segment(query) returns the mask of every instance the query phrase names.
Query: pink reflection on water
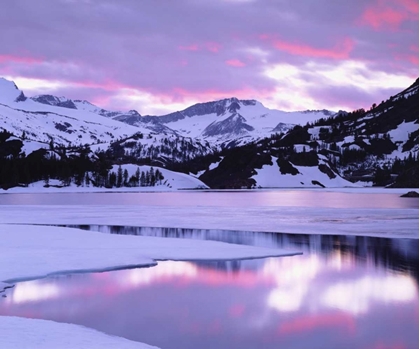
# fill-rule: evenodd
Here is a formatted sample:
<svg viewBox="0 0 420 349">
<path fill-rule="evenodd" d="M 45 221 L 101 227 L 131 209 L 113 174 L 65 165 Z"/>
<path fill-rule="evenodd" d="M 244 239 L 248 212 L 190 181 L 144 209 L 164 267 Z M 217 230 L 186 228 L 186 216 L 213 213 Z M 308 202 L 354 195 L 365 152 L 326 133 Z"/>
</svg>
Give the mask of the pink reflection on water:
<svg viewBox="0 0 420 349">
<path fill-rule="evenodd" d="M 288 335 L 298 333 L 300 334 L 320 328 L 336 328 L 339 330 L 352 334 L 356 333 L 356 324 L 355 320 L 352 316 L 347 314 L 343 312 L 336 312 L 334 313 L 329 313 L 313 315 L 305 315 L 287 322 L 284 322 L 279 325 L 278 332 L 280 336 L 286 334 Z"/>
<path fill-rule="evenodd" d="M 233 304 L 229 309 L 229 315 L 233 318 L 239 318 L 243 316 L 245 310 L 245 306 L 242 304 Z"/>
<path fill-rule="evenodd" d="M 174 262 L 170 261 L 160 262 L 157 267 L 117 271 L 106 273 L 66 276 L 19 283 L 7 298 L 0 302 L 0 314 L 34 317 L 81 324 L 109 333 L 167 348 L 177 348 L 177 343 L 183 343 L 182 348 L 254 348 L 260 346 L 267 348 L 276 348 L 280 345 L 289 348 L 303 348 L 310 343 L 327 343 L 330 347 L 351 348 L 379 348 L 383 345 L 387 348 L 396 348 L 418 344 L 418 283 L 409 273 L 398 273 L 371 262 L 369 257 L 365 263 L 357 262 L 354 255 L 336 250 L 326 254 L 308 251 L 300 256 L 252 261 L 236 262 L 234 269 L 230 262 L 210 263 Z M 209 344 L 205 346 L 198 345 L 199 341 Z M 381 342 L 381 337 L 388 339 Z"/>
</svg>

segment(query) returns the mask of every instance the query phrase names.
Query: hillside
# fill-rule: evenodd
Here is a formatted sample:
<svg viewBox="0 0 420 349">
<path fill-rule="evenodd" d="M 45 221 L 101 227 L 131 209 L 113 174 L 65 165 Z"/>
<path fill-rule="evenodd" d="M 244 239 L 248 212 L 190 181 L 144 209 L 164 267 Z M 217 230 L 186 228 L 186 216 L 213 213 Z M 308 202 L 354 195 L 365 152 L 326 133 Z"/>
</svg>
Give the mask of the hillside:
<svg viewBox="0 0 420 349">
<path fill-rule="evenodd" d="M 147 123 L 152 123 L 158 125 L 163 125 L 171 129 L 184 136 L 202 139 L 214 144 L 221 144 L 222 146 L 244 144 L 267 137 L 277 132 L 285 132 L 290 129 L 296 124 L 304 124 L 322 117 L 334 115 L 336 113 L 325 110 L 318 111 L 286 112 L 267 108 L 262 104 L 255 100 L 241 100 L 234 97 L 217 101 L 196 104 L 181 111 L 161 116 L 147 116 L 138 118 L 134 125 L 140 125 Z"/>
<path fill-rule="evenodd" d="M 268 109 L 255 100 L 240 100 L 233 98 L 197 104 L 182 111 L 160 116 L 142 116 L 135 111 L 125 113 L 106 111 L 84 100 L 71 100 L 44 94 L 29 98 L 10 81 L 0 78 L 0 187 L 26 186 L 32 182 L 60 179 L 64 185 L 91 185 L 109 188 L 118 187 L 113 176 L 113 166 L 128 164 L 153 166 L 193 176 L 212 188 L 309 187 L 332 187 L 374 185 L 388 185 L 404 187 L 418 187 L 418 80 L 404 91 L 378 104 L 373 104 L 370 110 L 359 109 L 352 112 L 330 112 L 325 110 L 288 113 Z M 131 174 L 122 186 L 131 187 L 141 186 L 138 178 L 130 181 Z"/>
<path fill-rule="evenodd" d="M 378 105 L 374 104 L 369 112 L 361 109 L 348 113 L 342 112 L 302 126 L 297 126 L 284 133 L 278 133 L 262 140 L 234 149 L 226 149 L 212 156 L 181 165 L 175 168 L 191 171 L 212 188 L 271 187 L 350 186 L 357 182 L 361 185 L 387 185 L 403 187 L 418 187 L 418 126 L 419 108 L 418 79 L 412 86 Z"/>
<path fill-rule="evenodd" d="M 312 110 L 292 112 L 286 112 L 267 108 L 255 100 L 240 100 L 234 97 L 210 102 L 196 104 L 183 110 L 160 116 L 140 115 L 135 109 L 127 112 L 117 111 L 108 111 L 98 107 L 84 100 L 71 100 L 64 97 L 58 97 L 50 95 L 40 95 L 32 98 L 33 101 L 47 105 L 65 108 L 81 110 L 97 114 L 150 132 L 163 133 L 192 138 L 215 145 L 219 145 L 223 147 L 244 144 L 267 137 L 277 132 L 285 132 L 297 124 L 302 125 L 310 121 L 314 121 L 320 118 L 334 115 L 337 113 L 327 110 Z"/>
<path fill-rule="evenodd" d="M 65 108 L 59 103 L 52 105 L 38 102 L 25 96 L 13 82 L 0 78 L 0 128 L 13 134 L 20 138 L 43 143 L 48 145 L 51 141 L 56 144 L 67 146 L 110 142 L 121 137 L 126 137 L 140 131 L 146 132 L 146 129 L 141 129 L 106 118 L 92 112 L 68 107 L 68 103 Z"/>
</svg>

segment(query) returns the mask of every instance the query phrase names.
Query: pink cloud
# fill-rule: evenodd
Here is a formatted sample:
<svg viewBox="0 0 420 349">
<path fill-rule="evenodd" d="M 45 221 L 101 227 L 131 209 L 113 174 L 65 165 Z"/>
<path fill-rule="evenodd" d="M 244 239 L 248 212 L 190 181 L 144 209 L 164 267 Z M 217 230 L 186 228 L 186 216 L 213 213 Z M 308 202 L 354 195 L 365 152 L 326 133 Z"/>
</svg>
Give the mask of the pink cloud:
<svg viewBox="0 0 420 349">
<path fill-rule="evenodd" d="M 369 8 L 363 13 L 361 22 L 372 27 L 376 30 L 383 28 L 391 28 L 396 31 L 400 26 L 403 21 L 407 19 L 407 15 L 401 12 L 396 11 L 390 8 L 387 8 L 380 10 L 376 8 Z"/>
<path fill-rule="evenodd" d="M 10 55 L 0 55 L 0 63 L 10 63 L 8 62 L 19 63 L 32 64 L 41 63 L 42 61 L 43 60 L 31 57 L 25 57 Z"/>
<path fill-rule="evenodd" d="M 222 325 L 220 321 L 220 320 L 217 319 L 212 321 L 206 326 L 207 330 L 207 333 L 213 335 L 220 334 L 222 331 Z"/>
<path fill-rule="evenodd" d="M 381 342 L 376 342 L 373 347 L 371 347 L 369 348 L 376 349 L 407 349 L 405 345 L 403 344 L 392 344 Z"/>
<path fill-rule="evenodd" d="M 411 20 L 418 20 L 418 10 L 419 6 L 418 3 L 412 0 L 396 0 L 392 1 L 388 0 L 377 0 L 376 3 L 371 5 L 366 8 L 358 22 L 363 25 L 369 26 L 378 31 L 381 30 L 385 30 L 398 31 L 404 21 Z"/>
<path fill-rule="evenodd" d="M 268 34 L 264 34 L 266 33 L 258 35 L 258 38 L 262 40 L 266 40 L 270 38 L 270 35 Z"/>
<path fill-rule="evenodd" d="M 204 44 L 205 48 L 209 51 L 215 53 L 219 52 L 222 46 L 218 43 L 214 42 L 208 42 Z"/>
<path fill-rule="evenodd" d="M 167 93 L 163 93 L 158 91 L 152 91 L 155 97 L 162 101 L 164 103 L 184 102 L 188 100 L 194 99 L 202 101 L 209 101 L 221 99 L 234 96 L 240 99 L 249 99 L 251 95 L 255 99 L 262 98 L 274 92 L 276 87 L 270 88 L 261 88 L 256 90 L 246 87 L 235 89 L 223 89 L 225 90 L 208 89 L 199 91 L 196 89 L 188 90 L 177 86 Z"/>
<path fill-rule="evenodd" d="M 330 58 L 335 59 L 344 59 L 349 58 L 349 54 L 350 54 L 354 47 L 354 42 L 351 38 L 345 37 L 343 41 L 336 45 L 331 49 L 321 49 L 302 44 L 297 43 L 292 43 L 280 40 L 277 39 L 273 41 L 273 46 L 279 50 L 284 51 L 290 54 L 294 55 L 310 57 Z M 262 38 L 266 38 L 265 34 Z"/>
<path fill-rule="evenodd" d="M 177 47 L 181 50 L 190 51 L 198 51 L 198 49 L 199 49 L 197 44 L 191 44 L 193 45 L 181 46 Z"/>
<path fill-rule="evenodd" d="M 349 5 L 348 1 L 294 2 L 279 2 L 268 0 L 235 2 L 238 8 L 234 10 L 230 1 L 168 1 L 164 12 L 152 2 L 130 0 L 118 2 L 110 8 L 98 5 L 102 15 L 91 19 L 91 8 L 58 4 L 56 0 L 44 0 L 42 6 L 35 1 L 24 1 L 26 10 L 22 12 L 18 1 L 0 11 L 3 28 L 14 28 L 13 35 L 3 36 L 0 57 L 0 75 L 48 80 L 66 83 L 56 89 L 59 95 L 65 92 L 82 99 L 101 94 L 109 97 L 115 90 L 115 97 L 110 99 L 109 109 L 125 109 L 125 105 L 140 110 L 157 109 L 160 100 L 170 103 L 174 100 L 184 102 L 186 108 L 189 104 L 234 96 L 245 99 L 253 98 L 268 101 L 278 88 L 282 88 L 288 83 L 272 79 L 263 72 L 269 67 L 278 64 L 289 64 L 304 74 L 306 59 L 337 60 L 349 56 L 353 60 L 364 60 L 374 65 L 377 71 L 405 75 L 418 75 L 418 68 L 413 66 L 417 53 L 409 47 L 418 43 L 418 0 L 358 0 Z M 154 96 L 146 101 L 122 98 L 117 85 L 106 82 L 104 77 L 117 81 L 122 85 Z M 363 13 L 378 28 L 392 27 L 388 22 L 404 29 L 404 33 L 388 31 L 386 36 L 374 30 L 369 22 L 361 23 Z M 237 58 L 247 66 L 234 68 L 225 61 Z M 367 99 L 361 90 L 352 103 L 359 106 Z M 405 59 L 395 59 L 395 54 L 408 55 Z M 346 89 L 336 88 L 331 93 L 342 91 L 344 98 Z M 313 94 L 309 88 L 298 94 Z M 39 64 L 27 57 L 41 58 Z M 76 85 L 77 80 L 84 80 L 80 86 Z M 377 9 L 378 15 L 372 14 L 372 9 Z M 41 20 L 47 14 L 50 21 Z M 399 23 L 401 17 L 409 19 Z M 402 13 L 395 17 L 392 12 Z M 333 108 L 326 104 L 321 107 Z M 298 109 L 306 109 L 305 104 Z"/>
<path fill-rule="evenodd" d="M 403 6 L 410 12 L 414 14 L 418 14 L 419 12 L 419 2 L 416 0 L 398 0 L 397 2 Z"/>
<path fill-rule="evenodd" d="M 224 62 L 227 63 L 225 64 L 235 67 L 243 67 L 247 65 L 241 61 L 237 59 L 231 59 Z"/>
<path fill-rule="evenodd" d="M 117 91 L 123 88 L 131 89 L 135 89 L 135 87 L 134 86 L 130 86 L 126 84 L 122 84 L 116 81 L 110 80 L 109 79 L 105 81 L 99 81 L 97 82 L 89 80 L 63 81 L 72 84 L 70 85 L 78 86 L 86 88 L 96 88 L 108 91 Z"/>
<path fill-rule="evenodd" d="M 400 60 L 407 61 L 417 66 L 419 63 L 419 59 L 418 55 L 406 54 L 395 54 L 395 59 Z"/>
<path fill-rule="evenodd" d="M 183 46 L 178 46 L 178 49 L 185 51 L 197 51 L 204 50 L 209 51 L 215 53 L 219 52 L 222 46 L 218 43 L 214 42 L 207 42 L 203 44 L 194 44 Z"/>
</svg>

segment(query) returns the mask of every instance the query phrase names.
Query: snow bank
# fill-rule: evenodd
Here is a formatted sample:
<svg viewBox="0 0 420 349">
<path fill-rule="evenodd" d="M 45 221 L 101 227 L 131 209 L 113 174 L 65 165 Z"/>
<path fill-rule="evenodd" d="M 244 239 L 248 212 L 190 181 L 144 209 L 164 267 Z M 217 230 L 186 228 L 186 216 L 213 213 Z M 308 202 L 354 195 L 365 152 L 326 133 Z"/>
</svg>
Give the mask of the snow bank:
<svg viewBox="0 0 420 349">
<path fill-rule="evenodd" d="M 14 83 L 14 82 L 7 80 L 4 78 L 0 77 L 0 103 L 3 104 L 11 103 L 13 102 L 20 96 L 21 92 Z"/>
<path fill-rule="evenodd" d="M 107 348 L 130 349 L 149 349 L 158 348 L 149 345 L 105 334 L 82 326 L 64 323 L 59 323 L 47 320 L 31 319 L 15 317 L 2 316 L 0 319 L 0 340 L 2 348 L 13 349 L 31 348 L 54 349 L 72 349 L 79 348 L 100 349 Z"/>
<path fill-rule="evenodd" d="M 27 187 L 14 187 L 7 190 L 0 189 L 0 193 L 53 193 L 73 193 L 96 192 L 152 192 L 173 191 L 187 189 L 206 189 L 210 188 L 196 177 L 182 173 L 171 171 L 164 168 L 153 166 L 154 170 L 158 169 L 165 178 L 154 186 L 136 187 L 130 187 L 110 188 L 87 186 L 76 186 L 73 182 L 68 186 L 62 187 L 62 181 L 51 179 L 49 182 L 49 187 L 45 188 L 45 181 L 40 181 L 32 183 Z M 144 166 L 139 166 L 131 164 L 125 164 L 120 166 L 124 172 L 126 168 L 129 176 L 129 178 L 135 174 L 138 167 L 141 172 L 149 172 L 152 166 L 142 165 Z M 111 171 L 117 173 L 119 165 L 114 165 Z"/>
<path fill-rule="evenodd" d="M 409 135 L 417 128 L 419 127 L 417 126 L 419 124 L 414 121 L 412 122 L 404 122 L 400 124 L 394 129 L 393 129 L 388 132 L 390 136 L 390 137 L 394 143 L 397 142 L 405 143 L 409 138 Z"/>
<path fill-rule="evenodd" d="M 131 188 L 134 189 L 140 189 L 141 192 L 147 190 L 152 191 L 157 189 L 158 191 L 170 189 L 189 189 L 204 188 L 208 189 L 209 187 L 201 181 L 193 176 L 178 172 L 171 171 L 167 169 L 155 166 L 147 166 L 148 165 L 139 166 L 132 164 L 125 164 L 120 166 L 124 172 L 126 168 L 130 178 L 135 174 L 138 167 L 141 172 L 149 172 L 151 167 L 152 167 L 156 170 L 157 169 L 161 172 L 164 178 L 162 181 L 162 183 L 152 187 L 143 187 Z M 114 165 L 111 171 L 117 173 L 119 167 L 118 165 Z M 122 189 L 120 188 L 114 188 L 117 189 Z"/>
<path fill-rule="evenodd" d="M 298 252 L 275 249 L 269 249 L 211 241 L 204 241 L 170 238 L 145 237 L 120 235 L 109 235 L 96 232 L 89 232 L 78 229 L 48 226 L 18 225 L 8 225 L 0 224 L 0 265 L 8 267 L 0 269 L 0 281 L 10 282 L 17 280 L 39 278 L 51 274 L 69 272 L 102 271 L 130 267 L 155 265 L 157 260 L 224 260 L 258 258 L 299 254 Z"/>
<path fill-rule="evenodd" d="M 155 260 L 218 260 L 255 258 L 301 254 L 296 252 L 208 241 L 117 235 L 110 235 L 94 232 L 89 232 L 78 229 L 46 226 L 4 225 L 0 224 L 0 263 L 3 267 L 0 271 L 0 279 L 8 282 L 0 282 L 0 292 L 4 292 L 14 280 L 32 279 L 58 273 L 100 271 L 141 266 L 148 266 L 156 264 Z M 68 324 L 61 324 L 49 321 L 8 317 L 0 317 L 0 341 L 2 346 L 9 349 L 18 348 L 127 348 L 154 348 L 145 344 L 133 342 L 119 337 L 113 337 L 84 327 Z"/>
<path fill-rule="evenodd" d="M 328 175 L 320 171 L 317 166 L 294 166 L 300 173 L 295 175 L 289 174 L 281 174 L 276 157 L 272 157 L 272 161 L 273 165 L 263 165 L 262 169 L 256 169 L 257 174 L 251 177 L 256 181 L 256 187 L 273 188 L 284 188 L 289 187 L 293 188 L 302 187 L 318 187 L 320 186 L 311 182 L 316 181 L 327 187 L 356 187 L 358 186 L 342 178 L 337 175 L 336 177 L 331 179 Z"/>
</svg>

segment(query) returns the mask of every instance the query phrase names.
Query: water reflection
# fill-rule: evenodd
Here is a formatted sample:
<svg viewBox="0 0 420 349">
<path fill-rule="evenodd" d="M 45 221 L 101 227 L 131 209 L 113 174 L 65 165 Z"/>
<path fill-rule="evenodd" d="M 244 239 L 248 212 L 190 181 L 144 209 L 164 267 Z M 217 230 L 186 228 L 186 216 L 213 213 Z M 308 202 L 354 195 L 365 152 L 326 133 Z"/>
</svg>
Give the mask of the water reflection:
<svg viewBox="0 0 420 349">
<path fill-rule="evenodd" d="M 418 240 L 409 240 L 331 236 L 303 236 L 236 232 L 229 236 L 224 231 L 158 230 L 136 228 L 137 233 L 187 236 L 191 238 L 233 239 L 237 242 L 284 247 L 300 247 L 305 253 L 299 256 L 258 260 L 206 262 L 160 262 L 156 267 L 90 274 L 77 274 L 19 283 L 6 299 L 0 300 L 0 314 L 41 318 L 80 324 L 113 334 L 159 346 L 166 349 L 263 348 L 407 348 L 418 348 Z M 102 231 L 123 233 L 132 232 L 134 228 L 94 227 Z"/>
<path fill-rule="evenodd" d="M 127 235 L 150 236 L 169 238 L 179 238 L 220 241 L 230 243 L 273 248 L 285 248 L 303 251 L 304 254 L 315 253 L 336 253 L 338 257 L 333 259 L 330 263 L 336 263 L 339 268 L 344 267 L 350 263 L 370 263 L 403 272 L 407 271 L 418 280 L 418 259 L 419 243 L 417 239 L 398 239 L 361 236 L 297 234 L 253 232 L 245 231 L 194 229 L 121 226 L 97 225 L 65 225 L 63 226 L 114 234 Z"/>
</svg>

